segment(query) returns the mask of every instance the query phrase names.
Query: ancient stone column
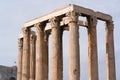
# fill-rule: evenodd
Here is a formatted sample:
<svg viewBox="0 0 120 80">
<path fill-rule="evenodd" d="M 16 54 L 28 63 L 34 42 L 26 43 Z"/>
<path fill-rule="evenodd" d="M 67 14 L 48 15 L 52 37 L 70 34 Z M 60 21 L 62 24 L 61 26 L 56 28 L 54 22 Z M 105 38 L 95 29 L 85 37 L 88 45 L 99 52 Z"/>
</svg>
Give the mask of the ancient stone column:
<svg viewBox="0 0 120 80">
<path fill-rule="evenodd" d="M 115 65 L 115 60 L 114 47 L 114 41 L 113 28 L 114 28 L 113 23 L 112 21 L 107 21 L 106 24 L 106 58 L 107 72 L 107 80 L 116 80 L 116 76 Z"/>
<path fill-rule="evenodd" d="M 63 80 L 63 60 L 62 45 L 62 31 L 60 26 L 60 22 L 58 17 L 57 17 L 50 19 L 50 20 L 52 28 L 51 34 L 52 36 L 52 52 L 51 57 L 52 55 L 51 62 L 51 80 Z"/>
<path fill-rule="evenodd" d="M 17 76 L 17 80 L 22 80 L 22 62 L 23 50 L 23 38 L 19 38 L 18 41 L 18 63 Z"/>
<path fill-rule="evenodd" d="M 45 65 L 44 68 L 45 66 L 44 74 L 45 72 L 44 76 L 44 80 L 48 80 L 48 75 L 49 67 L 48 63 L 49 65 L 48 61 L 49 63 L 49 58 L 48 49 L 48 45 L 49 33 L 50 35 L 49 31 L 45 31 L 44 36 L 44 61 Z"/>
<path fill-rule="evenodd" d="M 88 57 L 89 71 L 89 80 L 98 80 L 98 60 L 97 47 L 97 34 L 96 29 L 97 21 L 96 17 L 92 16 L 91 16 L 89 17 L 88 18 Z"/>
<path fill-rule="evenodd" d="M 67 14 L 69 15 L 68 16 L 70 20 L 68 26 L 69 24 L 69 36 L 70 34 L 69 39 L 69 80 L 80 80 L 80 59 L 79 44 L 79 28 L 77 24 L 78 20 L 78 17 L 76 13 L 75 12 L 71 12 Z"/>
<path fill-rule="evenodd" d="M 48 76 L 47 77 L 45 76 L 49 74 L 45 72 L 48 70 L 48 63 L 47 60 L 49 59 L 46 59 L 46 55 L 48 55 L 47 51 L 48 52 L 47 50 L 46 52 L 47 49 L 45 45 L 46 45 L 45 41 L 44 40 L 44 35 L 45 35 L 44 31 L 45 25 L 41 23 L 39 23 L 35 25 L 36 27 L 37 35 L 36 48 L 36 79 L 34 80 L 47 80 Z"/>
<path fill-rule="evenodd" d="M 30 73 L 30 29 L 28 28 L 23 28 L 23 55 L 22 68 L 22 80 L 29 80 L 29 79 L 30 75 L 29 77 Z"/>
<path fill-rule="evenodd" d="M 36 49 L 35 51 L 36 47 L 36 37 L 35 32 L 31 31 L 30 38 L 30 80 L 35 80 L 35 67 L 36 53 Z"/>
</svg>

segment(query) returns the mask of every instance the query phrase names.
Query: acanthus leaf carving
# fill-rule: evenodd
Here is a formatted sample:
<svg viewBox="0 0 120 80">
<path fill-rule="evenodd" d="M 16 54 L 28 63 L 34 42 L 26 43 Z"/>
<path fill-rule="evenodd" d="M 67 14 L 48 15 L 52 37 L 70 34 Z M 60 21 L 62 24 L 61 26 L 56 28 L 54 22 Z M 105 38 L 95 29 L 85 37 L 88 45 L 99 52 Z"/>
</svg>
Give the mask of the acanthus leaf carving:
<svg viewBox="0 0 120 80">
<path fill-rule="evenodd" d="M 34 25 L 36 28 L 37 33 L 44 31 L 45 27 L 46 24 L 42 23 L 38 23 Z"/>
<path fill-rule="evenodd" d="M 52 27 L 58 27 L 56 26 L 60 25 L 60 21 L 59 17 L 54 17 L 48 20 L 50 21 Z"/>
<path fill-rule="evenodd" d="M 74 11 L 66 13 L 66 15 L 69 19 L 69 23 L 73 22 L 77 23 L 78 21 L 78 14 L 75 12 Z"/>
<path fill-rule="evenodd" d="M 29 34 L 30 30 L 29 28 L 25 27 L 21 29 L 23 30 L 22 31 L 24 36 Z"/>
</svg>

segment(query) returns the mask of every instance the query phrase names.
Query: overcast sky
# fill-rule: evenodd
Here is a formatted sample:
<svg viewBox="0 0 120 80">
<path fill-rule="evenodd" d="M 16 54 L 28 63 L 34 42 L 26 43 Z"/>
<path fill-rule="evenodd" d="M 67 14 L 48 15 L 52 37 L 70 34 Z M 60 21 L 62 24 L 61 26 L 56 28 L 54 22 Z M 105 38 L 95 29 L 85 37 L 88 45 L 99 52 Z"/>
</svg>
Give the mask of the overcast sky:
<svg viewBox="0 0 120 80">
<path fill-rule="evenodd" d="M 32 19 L 36 18 L 49 12 L 60 7 L 70 4 L 74 4 L 88 8 L 95 10 L 93 11 L 98 11 L 109 14 L 113 17 L 114 25 L 115 28 L 114 31 L 115 50 L 116 66 L 117 80 L 120 80 L 120 68 L 119 70 L 120 64 L 120 46 L 120 36 L 119 38 L 120 32 L 120 0 L 0 0 L 0 65 L 4 65 L 9 66 L 15 65 L 15 60 L 17 63 L 17 58 L 18 52 L 17 47 L 18 49 L 18 37 L 21 32 L 21 28 L 23 27 L 25 22 Z M 97 32 L 98 49 L 99 61 L 99 71 L 100 80 L 105 80 L 106 78 L 105 74 L 106 76 L 105 56 L 105 27 L 103 22 L 102 21 L 98 21 Z M 88 58 L 87 51 L 88 53 L 87 44 L 87 29 L 82 27 L 80 27 L 80 46 L 81 64 L 81 79 L 83 80 L 83 79 L 87 80 L 88 78 L 86 76 L 88 72 L 88 65 L 87 60 L 88 62 L 87 56 Z M 68 40 L 69 36 L 69 32 L 65 31 L 64 34 L 63 38 L 64 58 L 64 72 L 65 72 L 64 76 L 64 80 L 68 80 L 68 52 L 69 44 Z"/>
</svg>

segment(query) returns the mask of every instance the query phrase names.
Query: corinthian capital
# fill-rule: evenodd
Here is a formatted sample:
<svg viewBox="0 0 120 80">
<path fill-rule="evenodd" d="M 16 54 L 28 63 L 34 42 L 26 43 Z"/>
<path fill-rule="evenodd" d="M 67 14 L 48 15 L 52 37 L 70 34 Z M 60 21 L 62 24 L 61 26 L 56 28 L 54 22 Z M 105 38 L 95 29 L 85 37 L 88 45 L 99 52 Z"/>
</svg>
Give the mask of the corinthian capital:
<svg viewBox="0 0 120 80">
<path fill-rule="evenodd" d="M 30 31 L 30 29 L 26 27 L 25 27 L 23 28 L 22 29 L 23 35 L 28 35 Z"/>
<path fill-rule="evenodd" d="M 59 17 L 54 17 L 48 20 L 50 21 L 52 27 L 58 27 L 56 26 L 60 25 L 60 21 Z"/>
<path fill-rule="evenodd" d="M 65 15 L 68 17 L 69 17 L 69 22 L 73 22 L 77 23 L 78 21 L 78 14 L 76 12 L 72 11 L 73 12 L 69 12 Z"/>
<path fill-rule="evenodd" d="M 34 25 L 36 28 L 37 33 L 44 31 L 45 25 L 42 23 L 38 23 Z"/>
<path fill-rule="evenodd" d="M 31 43 L 33 40 L 35 40 L 36 36 L 34 31 L 31 31 L 30 38 Z"/>
</svg>

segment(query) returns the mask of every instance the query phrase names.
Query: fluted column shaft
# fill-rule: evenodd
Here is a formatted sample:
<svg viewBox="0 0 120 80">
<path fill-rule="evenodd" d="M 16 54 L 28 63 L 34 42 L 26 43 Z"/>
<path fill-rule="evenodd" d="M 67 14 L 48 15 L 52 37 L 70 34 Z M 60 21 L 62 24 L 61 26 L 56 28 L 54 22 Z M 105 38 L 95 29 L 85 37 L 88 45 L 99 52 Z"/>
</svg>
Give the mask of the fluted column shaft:
<svg viewBox="0 0 120 80">
<path fill-rule="evenodd" d="M 79 28 L 77 24 L 78 18 L 77 14 L 74 12 L 70 12 L 68 15 L 68 16 L 70 20 L 69 25 L 68 23 L 69 27 L 69 36 L 70 34 L 69 38 L 70 36 L 69 41 L 69 80 L 80 80 L 80 60 L 79 45 Z"/>
<path fill-rule="evenodd" d="M 36 49 L 36 80 L 48 80 L 48 72 L 47 74 L 48 66 L 48 59 L 46 58 L 48 54 L 48 51 L 45 50 L 47 50 L 45 40 L 44 39 L 45 35 L 44 31 L 45 25 L 43 23 L 39 23 L 35 25 L 36 27 L 37 34 Z"/>
<path fill-rule="evenodd" d="M 62 32 L 61 31 L 59 18 L 55 17 L 57 18 L 54 18 L 50 19 L 50 20 L 52 27 L 52 33 L 51 31 L 52 37 L 52 57 L 51 62 L 52 60 L 51 65 L 51 72 L 52 70 L 51 75 L 51 80 L 63 80 L 63 61 L 62 46 Z"/>
<path fill-rule="evenodd" d="M 17 76 L 17 80 L 22 80 L 22 62 L 23 50 L 23 38 L 19 38 L 18 41 L 18 63 Z"/>
<path fill-rule="evenodd" d="M 22 68 L 22 80 L 29 80 L 30 74 L 30 29 L 28 28 L 23 28 L 23 55 Z"/>
<path fill-rule="evenodd" d="M 49 30 L 47 33 L 47 30 L 44 34 L 44 59 L 45 67 L 44 74 L 45 72 L 44 76 L 44 80 L 48 80 L 48 76 L 49 68 L 49 56 L 48 52 L 49 54 L 48 50 L 48 46 L 49 34 Z"/>
<path fill-rule="evenodd" d="M 36 46 L 36 79 L 34 80 L 44 80 L 44 69 L 43 66 L 44 68 L 43 64 L 44 66 L 43 57 L 43 53 L 44 55 L 43 51 L 44 39 L 44 31 L 41 24 L 39 24 L 39 23 L 35 25 L 37 33 L 37 37 Z"/>
<path fill-rule="evenodd" d="M 92 16 L 91 16 L 89 17 L 88 18 L 88 57 L 89 71 L 89 80 L 98 80 L 98 60 L 97 47 L 97 34 L 96 29 L 97 21 L 96 17 Z"/>
<path fill-rule="evenodd" d="M 116 76 L 115 65 L 115 61 L 114 48 L 114 38 L 113 31 L 114 25 L 113 27 L 113 22 L 112 21 L 110 22 L 106 22 L 106 57 L 107 71 L 107 80 L 116 80 Z"/>
<path fill-rule="evenodd" d="M 35 80 L 35 62 L 36 56 L 35 58 L 36 54 L 36 49 L 35 51 L 36 47 L 36 37 L 35 32 L 32 31 L 30 35 L 30 80 Z"/>
</svg>

